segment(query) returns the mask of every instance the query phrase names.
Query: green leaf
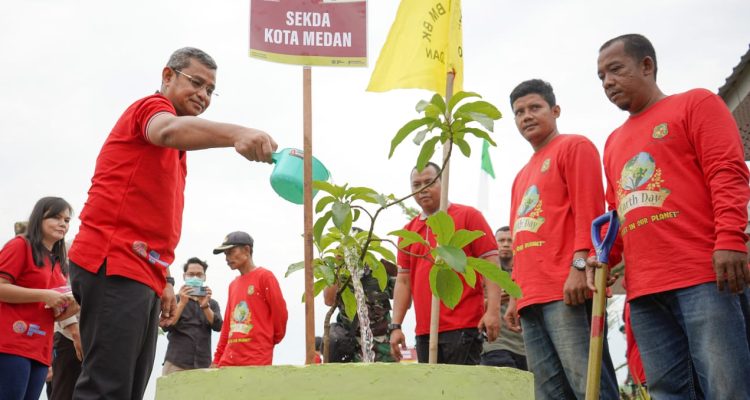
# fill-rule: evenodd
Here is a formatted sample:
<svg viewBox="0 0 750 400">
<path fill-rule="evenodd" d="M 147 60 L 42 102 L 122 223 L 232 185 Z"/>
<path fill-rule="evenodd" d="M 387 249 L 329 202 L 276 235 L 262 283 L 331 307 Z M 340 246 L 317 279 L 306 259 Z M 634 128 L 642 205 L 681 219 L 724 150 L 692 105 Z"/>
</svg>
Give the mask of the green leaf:
<svg viewBox="0 0 750 400">
<path fill-rule="evenodd" d="M 339 186 L 336 186 L 328 182 L 324 181 L 312 181 L 312 185 L 314 189 L 325 191 L 336 198 L 339 198 L 343 196 L 344 188 Z"/>
<path fill-rule="evenodd" d="M 336 280 L 335 275 L 333 268 L 325 263 L 322 263 L 316 266 L 316 268 L 320 273 L 325 280 L 328 286 L 330 286 L 334 284 Z"/>
<path fill-rule="evenodd" d="M 501 118 L 502 114 L 500 112 L 495 106 L 488 102 L 479 100 L 481 101 L 477 101 L 463 104 L 456 110 L 456 114 L 461 113 L 469 113 L 480 114 L 492 120 L 496 120 Z"/>
<path fill-rule="evenodd" d="M 439 116 L 441 112 L 440 108 L 430 102 L 424 100 L 420 100 L 415 107 L 417 112 L 424 112 L 426 117 L 435 118 Z"/>
<path fill-rule="evenodd" d="M 387 284 L 388 278 L 385 268 L 380 260 L 372 253 L 368 252 L 365 257 L 365 262 L 369 267 L 371 271 L 372 275 L 378 282 L 381 292 Z"/>
<path fill-rule="evenodd" d="M 496 142 L 494 142 L 488 133 L 482 130 L 477 128 L 468 127 L 466 128 L 462 128 L 461 131 L 464 132 L 473 134 L 475 137 L 480 138 L 485 140 L 491 145 L 496 147 L 497 146 Z"/>
<path fill-rule="evenodd" d="M 340 228 L 342 234 L 345 235 L 349 235 L 351 231 L 351 229 L 353 222 L 353 218 L 352 213 L 347 213 L 342 224 Z"/>
<path fill-rule="evenodd" d="M 436 273 L 434 281 L 435 281 L 433 292 L 448 308 L 452 309 L 457 305 L 461 298 L 463 290 L 463 283 L 456 273 L 449 269 L 439 268 Z M 432 269 L 430 272 L 431 288 L 432 286 Z M 434 270 L 436 267 L 432 266 Z"/>
<path fill-rule="evenodd" d="M 455 106 L 457 104 L 461 101 L 466 98 L 473 97 L 477 97 L 482 98 L 479 94 L 472 92 L 466 92 L 462 91 L 454 94 L 451 98 L 448 103 L 448 113 L 452 113 Z"/>
<path fill-rule="evenodd" d="M 352 291 L 348 287 L 342 291 L 341 296 L 342 300 L 344 304 L 344 310 L 347 317 L 352 322 L 355 316 L 357 312 L 357 308 L 356 299 Z"/>
<path fill-rule="evenodd" d="M 318 296 L 321 291 L 326 287 L 328 286 L 326 281 L 323 279 L 317 280 L 319 281 L 314 282 L 313 291 L 313 297 L 314 297 Z M 302 296 L 302 303 L 306 302 L 305 301 L 305 293 L 303 293 Z"/>
<path fill-rule="evenodd" d="M 422 130 L 417 133 L 412 140 L 413 140 L 413 143 L 419 146 L 425 138 L 428 131 L 427 129 L 423 130 Z"/>
<path fill-rule="evenodd" d="M 465 115 L 468 115 L 470 118 L 479 123 L 486 129 L 492 132 L 494 129 L 494 120 L 490 118 L 483 114 L 471 112 L 466 112 Z"/>
<path fill-rule="evenodd" d="M 469 144 L 463 139 L 454 137 L 453 143 L 458 146 L 460 150 L 465 157 L 470 157 L 471 152 L 471 148 Z"/>
<path fill-rule="evenodd" d="M 378 196 L 379 196 L 376 192 L 376 194 L 365 193 L 363 194 L 356 194 L 351 197 L 351 201 L 353 202 L 357 200 L 361 200 L 372 204 L 379 204 L 378 200 Z"/>
<path fill-rule="evenodd" d="M 520 297 L 522 293 L 520 287 L 513 281 L 508 273 L 504 271 L 496 264 L 480 258 L 469 257 L 467 261 L 468 265 L 469 265 L 486 278 L 496 283 L 510 295 L 516 298 Z"/>
<path fill-rule="evenodd" d="M 327 205 L 336 200 L 335 199 L 335 198 L 331 196 L 328 196 L 321 198 L 318 202 L 316 206 L 315 211 L 316 214 L 321 212 Z"/>
<path fill-rule="evenodd" d="M 296 263 L 290 264 L 285 274 L 285 278 L 289 276 L 292 273 L 299 270 L 304 269 L 305 263 L 305 261 L 301 261 Z"/>
<path fill-rule="evenodd" d="M 444 114 L 446 109 L 446 105 L 444 100 L 442 96 L 438 93 L 434 94 L 430 101 L 431 104 L 435 106 L 438 110 L 440 114 Z"/>
<path fill-rule="evenodd" d="M 361 211 L 358 209 L 354 209 L 353 212 L 352 220 L 353 222 L 358 220 L 360 216 Z"/>
<path fill-rule="evenodd" d="M 417 170 L 422 171 L 430 160 L 433 155 L 435 151 L 435 147 L 440 138 L 436 136 L 427 140 L 423 145 L 418 157 L 417 162 Z"/>
<path fill-rule="evenodd" d="M 476 273 L 473 267 L 467 262 L 466 269 L 466 270 L 463 274 L 463 276 L 466 282 L 470 287 L 474 288 L 476 284 Z"/>
<path fill-rule="evenodd" d="M 343 231 L 341 228 L 347 216 L 350 216 L 351 213 L 351 209 L 348 203 L 344 203 L 337 200 L 333 205 L 331 210 L 332 212 L 332 217 L 334 225 L 338 228 Z"/>
<path fill-rule="evenodd" d="M 378 204 L 382 207 L 386 207 L 388 202 L 386 196 L 382 195 L 383 194 L 378 194 L 375 198 Z"/>
<path fill-rule="evenodd" d="M 345 197 L 350 197 L 358 195 L 376 195 L 377 193 L 376 191 L 370 188 L 366 187 L 353 187 L 346 189 L 346 190 L 344 194 Z"/>
<path fill-rule="evenodd" d="M 429 243 L 422 238 L 418 233 L 404 229 L 401 229 L 388 233 L 389 236 L 396 236 L 401 239 L 398 245 L 399 248 L 403 248 L 410 245 L 414 243 L 421 243 L 424 245 L 429 247 Z"/>
<path fill-rule="evenodd" d="M 321 241 L 322 232 L 332 215 L 332 211 L 328 211 L 321 217 L 317 219 L 314 225 L 313 229 L 314 241 L 320 245 Z"/>
<path fill-rule="evenodd" d="M 455 225 L 453 219 L 446 212 L 441 210 L 427 218 L 426 223 L 435 235 L 437 244 L 444 245 L 449 244 L 455 231 Z"/>
<path fill-rule="evenodd" d="M 407 136 L 416 129 L 427 124 L 435 121 L 435 118 L 425 117 L 426 118 L 417 119 L 407 122 L 397 133 L 391 142 L 391 146 L 388 158 L 390 159 L 394 153 L 395 149 Z"/>
<path fill-rule="evenodd" d="M 454 234 L 449 243 L 452 246 L 462 249 L 476 239 L 484 236 L 484 232 L 479 230 L 475 231 L 470 231 L 463 229 L 461 229 Z"/>
<path fill-rule="evenodd" d="M 459 248 L 448 245 L 441 245 L 433 250 L 433 256 L 438 256 L 444 260 L 444 262 L 454 270 L 458 272 L 464 272 L 466 268 L 467 262 L 467 257 L 463 250 Z"/>
<path fill-rule="evenodd" d="M 392 252 L 386 248 L 381 246 L 378 244 L 373 244 L 370 246 L 370 250 L 378 253 L 385 259 L 392 262 L 395 262 L 396 258 L 393 252 Z"/>
</svg>

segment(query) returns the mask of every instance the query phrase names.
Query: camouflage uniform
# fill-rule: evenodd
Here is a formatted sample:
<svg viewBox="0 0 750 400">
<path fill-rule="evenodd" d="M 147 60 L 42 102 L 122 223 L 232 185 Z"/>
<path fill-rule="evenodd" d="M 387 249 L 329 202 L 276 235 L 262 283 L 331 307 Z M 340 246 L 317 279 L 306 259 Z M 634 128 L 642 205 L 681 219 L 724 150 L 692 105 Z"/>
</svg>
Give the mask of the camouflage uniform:
<svg viewBox="0 0 750 400">
<path fill-rule="evenodd" d="M 390 300 L 393 296 L 393 291 L 395 284 L 395 278 L 389 277 L 385 290 L 381 291 L 377 280 L 372 275 L 367 267 L 361 281 L 367 301 L 370 323 L 374 341 L 373 346 L 376 362 L 395 362 L 390 353 L 390 338 L 386 328 L 391 321 L 391 307 Z M 338 304 L 339 311 L 336 324 L 332 324 L 330 333 L 331 341 L 336 340 L 337 345 L 341 345 L 341 350 L 337 352 L 339 357 L 331 357 L 333 362 L 362 362 L 360 331 L 359 333 L 359 319 L 356 315 L 353 322 L 346 318 L 343 304 Z M 343 349 L 347 347 L 351 349 L 352 354 Z"/>
</svg>

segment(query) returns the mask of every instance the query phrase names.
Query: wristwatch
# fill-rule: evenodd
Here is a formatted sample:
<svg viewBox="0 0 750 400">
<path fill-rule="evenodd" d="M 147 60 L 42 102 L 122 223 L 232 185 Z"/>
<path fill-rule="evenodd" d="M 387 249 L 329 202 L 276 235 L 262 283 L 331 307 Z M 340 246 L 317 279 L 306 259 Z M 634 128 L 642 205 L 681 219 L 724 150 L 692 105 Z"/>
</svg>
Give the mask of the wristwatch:
<svg viewBox="0 0 750 400">
<path fill-rule="evenodd" d="M 401 324 L 392 323 L 387 325 L 387 332 L 390 334 L 392 331 L 397 330 L 401 330 Z"/>
<path fill-rule="evenodd" d="M 572 263 L 572 267 L 579 271 L 585 271 L 586 264 L 586 260 L 583 258 L 575 258 Z"/>
<path fill-rule="evenodd" d="M 171 284 L 173 286 L 175 285 L 175 281 L 173 277 L 169 276 L 168 276 L 164 279 L 166 279 L 166 283 Z"/>
</svg>

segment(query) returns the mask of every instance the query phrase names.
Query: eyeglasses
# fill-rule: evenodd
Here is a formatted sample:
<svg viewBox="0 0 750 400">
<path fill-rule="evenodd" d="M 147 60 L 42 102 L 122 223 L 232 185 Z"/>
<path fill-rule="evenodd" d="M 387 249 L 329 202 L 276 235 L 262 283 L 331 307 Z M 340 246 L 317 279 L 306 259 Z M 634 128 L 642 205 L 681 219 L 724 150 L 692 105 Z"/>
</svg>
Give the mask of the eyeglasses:
<svg viewBox="0 0 750 400">
<path fill-rule="evenodd" d="M 209 85 L 200 79 L 194 77 L 185 73 L 180 70 L 172 69 L 177 73 L 187 78 L 190 82 L 195 90 L 199 91 L 205 89 L 208 97 L 217 96 L 219 95 L 214 92 L 215 88 Z"/>
<path fill-rule="evenodd" d="M 205 274 L 203 273 L 185 273 L 185 277 L 190 278 L 196 277 L 199 278 L 204 278 L 205 276 Z"/>
</svg>

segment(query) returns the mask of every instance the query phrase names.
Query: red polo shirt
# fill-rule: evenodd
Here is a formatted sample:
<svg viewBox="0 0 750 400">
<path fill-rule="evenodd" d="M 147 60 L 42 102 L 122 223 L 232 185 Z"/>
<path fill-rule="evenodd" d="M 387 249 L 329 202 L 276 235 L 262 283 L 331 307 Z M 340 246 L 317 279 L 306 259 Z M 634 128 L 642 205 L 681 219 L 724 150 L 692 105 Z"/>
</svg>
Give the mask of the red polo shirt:
<svg viewBox="0 0 750 400">
<path fill-rule="evenodd" d="M 175 114 L 175 109 L 169 100 L 160 94 L 155 94 L 136 101 L 128 108 L 117 122 L 103 146 L 98 158 L 88 198 L 80 215 L 81 226 L 68 255 L 74 263 L 95 274 L 106 258 L 108 275 L 118 275 L 143 283 L 160 296 L 165 285 L 166 268 L 174 261 L 174 250 L 180 240 L 186 170 L 186 152 L 170 148 L 157 146 L 149 142 L 146 134 L 148 124 L 155 115 L 165 112 Z"/>
</svg>

